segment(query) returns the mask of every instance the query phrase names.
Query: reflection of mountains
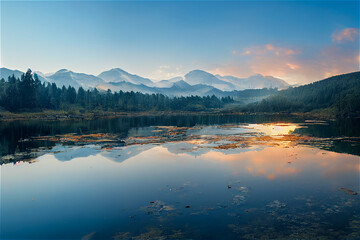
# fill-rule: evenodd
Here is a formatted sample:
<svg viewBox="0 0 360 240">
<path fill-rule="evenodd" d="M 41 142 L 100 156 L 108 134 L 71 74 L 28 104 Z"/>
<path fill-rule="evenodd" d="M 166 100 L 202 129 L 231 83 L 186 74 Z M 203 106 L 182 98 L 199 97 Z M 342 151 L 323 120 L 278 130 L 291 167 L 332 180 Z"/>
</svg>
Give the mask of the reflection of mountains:
<svg viewBox="0 0 360 240">
<path fill-rule="evenodd" d="M 60 161 L 69 161 L 78 158 L 90 158 L 94 157 L 99 158 L 99 161 L 105 158 L 112 161 L 121 163 L 129 159 L 131 163 L 136 163 L 147 158 L 152 162 L 158 160 L 163 164 L 170 160 L 168 164 L 177 164 L 172 160 L 177 160 L 182 163 L 184 159 L 201 163 L 205 160 L 231 168 L 235 174 L 249 174 L 256 177 L 263 177 L 269 180 L 284 179 L 293 176 L 298 176 L 304 172 L 313 171 L 318 171 L 321 176 L 337 176 L 346 175 L 351 177 L 358 176 L 359 170 L 359 164 L 358 157 L 350 155 L 342 154 L 306 147 L 284 148 L 274 147 L 252 148 L 241 148 L 225 150 L 201 147 L 201 145 L 184 142 L 177 143 L 167 143 L 160 145 L 150 144 L 134 145 L 106 150 L 96 145 L 78 146 L 64 146 L 58 145 L 52 150 L 54 157 Z"/>
<path fill-rule="evenodd" d="M 55 158 L 60 161 L 71 161 L 72 159 L 79 158 L 84 158 L 92 156 L 95 156 L 101 152 L 101 150 L 99 146 L 92 145 L 80 146 L 68 146 L 58 145 L 53 148 L 51 152 L 53 152 Z"/>
<path fill-rule="evenodd" d="M 134 157 L 143 152 L 151 149 L 158 146 L 153 144 L 145 144 L 141 145 L 135 145 L 127 146 L 119 148 L 108 149 L 108 150 L 101 149 L 101 147 L 96 145 L 74 146 L 68 146 L 58 145 L 51 150 L 52 154 L 53 152 L 55 158 L 60 161 L 70 161 L 77 158 L 82 158 L 102 156 L 112 161 L 117 162 L 122 162 L 133 157 Z M 208 148 L 217 144 L 205 144 L 204 147 L 199 147 L 199 145 L 185 142 L 175 142 L 173 143 L 167 143 L 160 145 L 165 148 L 166 148 L 168 152 L 178 155 L 181 154 L 186 154 L 193 157 L 199 157 L 211 151 L 220 152 L 225 155 L 235 154 L 242 153 L 255 150 L 251 148 L 242 148 L 223 150 Z"/>
<path fill-rule="evenodd" d="M 122 162 L 128 159 L 136 156 L 141 153 L 150 149 L 154 148 L 156 145 L 149 144 L 145 144 L 143 145 L 136 145 L 128 146 L 117 149 L 112 149 L 108 151 L 104 151 L 100 154 L 103 156 L 113 161 L 118 162 Z"/>
<path fill-rule="evenodd" d="M 76 146 L 75 147 L 69 146 L 65 146 L 59 145 L 53 148 L 52 152 L 53 152 L 56 159 L 60 161 L 70 161 L 76 158 L 85 158 L 93 156 L 102 156 L 110 160 L 117 162 L 122 162 L 154 147 L 156 145 L 147 144 L 145 145 L 136 145 L 112 149 L 108 150 L 104 150 L 99 146 L 94 145 Z"/>
<path fill-rule="evenodd" d="M 225 155 L 236 154 L 250 151 L 254 151 L 254 149 L 250 148 L 239 148 L 223 150 L 211 148 L 211 147 L 219 145 L 217 144 L 202 144 L 199 148 L 199 145 L 189 143 L 185 142 L 180 142 L 178 143 L 167 143 L 162 145 L 162 147 L 166 148 L 168 152 L 178 155 L 179 154 L 186 154 L 192 156 L 198 157 L 203 155 L 212 151 L 215 152 L 220 152 Z"/>
</svg>

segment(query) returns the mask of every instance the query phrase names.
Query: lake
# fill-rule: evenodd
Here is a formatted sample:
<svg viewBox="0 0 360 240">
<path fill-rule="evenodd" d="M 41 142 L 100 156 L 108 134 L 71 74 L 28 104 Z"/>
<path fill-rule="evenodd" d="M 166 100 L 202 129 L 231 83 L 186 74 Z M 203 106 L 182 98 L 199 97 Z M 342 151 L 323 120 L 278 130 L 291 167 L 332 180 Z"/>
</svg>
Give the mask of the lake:
<svg viewBox="0 0 360 240">
<path fill-rule="evenodd" d="M 322 121 L 300 117 L 244 115 L 211 115 L 179 116 L 161 116 L 125 117 L 85 120 L 48 121 L 42 120 L 0 122 L 1 190 L 1 239 L 327 239 L 360 239 L 360 199 L 359 195 L 360 149 L 360 119 L 342 119 Z"/>
</svg>

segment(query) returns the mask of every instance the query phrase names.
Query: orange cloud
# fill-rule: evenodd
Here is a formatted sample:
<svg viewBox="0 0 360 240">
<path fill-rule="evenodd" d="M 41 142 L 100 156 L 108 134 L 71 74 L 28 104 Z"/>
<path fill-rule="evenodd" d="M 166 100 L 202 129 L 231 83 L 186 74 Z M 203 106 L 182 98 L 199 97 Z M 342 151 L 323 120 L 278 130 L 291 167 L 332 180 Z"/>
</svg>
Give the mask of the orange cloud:
<svg viewBox="0 0 360 240">
<path fill-rule="evenodd" d="M 242 51 L 242 55 L 266 55 L 264 54 L 280 56 L 293 55 L 301 53 L 298 49 L 293 49 L 276 46 L 272 44 L 269 43 L 264 45 L 251 47 L 249 48 L 245 48 L 243 52 Z M 233 51 L 234 56 L 235 55 L 237 55 L 240 53 L 237 51 Z"/>
<path fill-rule="evenodd" d="M 232 59 L 227 63 L 216 67 L 215 70 L 210 71 L 215 74 L 236 76 L 241 78 L 256 74 L 268 75 L 281 78 L 291 84 L 304 84 L 320 80 L 332 76 L 355 71 L 359 71 L 360 56 L 359 51 L 359 44 L 354 40 L 358 39 L 359 31 L 357 28 L 346 28 L 332 34 L 333 42 L 320 48 L 306 48 L 301 49 L 285 47 L 269 43 L 264 45 L 248 47 L 241 50 L 234 50 L 232 53 Z"/>
<path fill-rule="evenodd" d="M 300 66 L 290 63 L 285 64 L 290 68 L 290 69 L 295 70 L 300 68 Z"/>
<path fill-rule="evenodd" d="M 337 30 L 334 34 L 333 32 L 332 38 L 333 42 L 340 43 L 347 41 L 351 41 L 352 42 L 356 40 L 358 38 L 359 34 L 359 29 L 355 28 L 345 28 L 345 29 L 338 31 Z"/>
</svg>

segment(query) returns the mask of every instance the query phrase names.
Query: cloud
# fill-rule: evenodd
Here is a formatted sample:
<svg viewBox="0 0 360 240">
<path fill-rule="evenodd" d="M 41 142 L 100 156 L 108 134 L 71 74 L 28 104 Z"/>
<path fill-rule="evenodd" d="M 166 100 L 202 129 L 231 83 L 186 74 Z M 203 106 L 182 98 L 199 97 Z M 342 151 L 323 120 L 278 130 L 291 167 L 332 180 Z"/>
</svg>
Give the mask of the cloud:
<svg viewBox="0 0 360 240">
<path fill-rule="evenodd" d="M 342 43 L 348 41 L 354 42 L 359 36 L 359 29 L 355 28 L 345 28 L 345 29 L 338 31 L 337 31 L 332 34 L 332 38 L 333 42 L 338 43 Z"/>
<path fill-rule="evenodd" d="M 251 47 L 249 48 L 245 48 L 243 52 L 242 51 L 242 55 L 269 55 L 282 56 L 293 55 L 301 53 L 298 49 L 294 49 L 281 47 L 277 46 L 274 45 L 269 43 L 264 45 Z M 241 53 L 237 51 L 233 51 L 234 56 L 235 55 L 239 55 Z"/>
<path fill-rule="evenodd" d="M 331 36 L 333 41 L 328 44 L 321 47 L 314 47 L 298 48 L 283 46 L 277 44 L 269 43 L 261 45 L 247 47 L 240 50 L 234 50 L 228 62 L 219 64 L 210 72 L 215 74 L 226 75 L 233 75 L 239 77 L 247 77 L 251 75 L 259 73 L 263 75 L 269 75 L 283 79 L 292 84 L 304 84 L 319 80 L 336 75 L 355 71 L 359 71 L 360 56 L 359 51 L 359 46 L 357 42 L 359 30 L 355 28 L 346 28 L 342 30 L 334 32 Z"/>
</svg>

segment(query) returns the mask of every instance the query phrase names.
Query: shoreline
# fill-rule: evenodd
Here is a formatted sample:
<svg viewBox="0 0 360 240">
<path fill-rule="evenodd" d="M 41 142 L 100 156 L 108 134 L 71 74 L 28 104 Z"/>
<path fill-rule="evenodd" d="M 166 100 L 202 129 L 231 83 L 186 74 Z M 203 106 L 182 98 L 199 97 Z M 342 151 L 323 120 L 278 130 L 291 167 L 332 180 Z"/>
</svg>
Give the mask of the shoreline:
<svg viewBox="0 0 360 240">
<path fill-rule="evenodd" d="M 252 116 L 256 115 L 261 116 L 276 116 L 299 117 L 319 119 L 326 119 L 328 120 L 340 118 L 334 115 L 315 112 L 300 113 L 296 112 L 292 113 L 249 113 L 237 112 L 219 111 L 213 110 L 215 111 L 203 111 L 199 112 L 189 111 L 158 111 L 124 112 L 91 112 L 80 114 L 71 114 L 65 111 L 54 111 L 32 112 L 15 113 L 7 112 L 0 112 L 0 122 L 18 121 L 29 120 L 44 120 L 55 121 L 78 120 L 91 120 L 105 118 L 132 117 L 149 117 L 154 116 L 154 117 L 167 115 L 165 116 L 191 115 L 189 116 L 203 115 L 237 115 Z"/>
</svg>

